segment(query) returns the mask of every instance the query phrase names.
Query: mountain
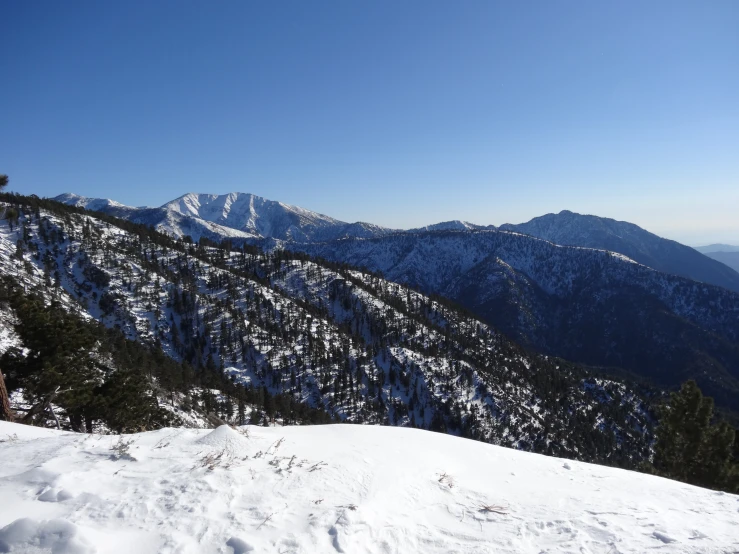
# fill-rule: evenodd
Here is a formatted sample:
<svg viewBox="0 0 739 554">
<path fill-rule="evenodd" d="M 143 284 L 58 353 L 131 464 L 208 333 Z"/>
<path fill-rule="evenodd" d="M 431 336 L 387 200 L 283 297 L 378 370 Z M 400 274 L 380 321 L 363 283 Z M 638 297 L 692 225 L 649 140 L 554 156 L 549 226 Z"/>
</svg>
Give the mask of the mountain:
<svg viewBox="0 0 739 554">
<path fill-rule="evenodd" d="M 205 237 L 218 242 L 224 239 L 248 239 L 271 238 L 286 241 L 299 241 L 303 242 L 332 240 L 349 237 L 360 237 L 365 238 L 390 234 L 392 230 L 368 223 L 346 223 L 318 213 L 246 193 L 232 193 L 220 195 L 188 193 L 158 208 L 132 208 L 110 200 L 81 197 L 68 192 L 55 198 L 59 202 L 104 213 L 138 223 L 152 226 L 161 231 L 177 237 L 188 236 L 195 240 Z"/>
<path fill-rule="evenodd" d="M 69 193 L 56 196 L 54 200 L 69 205 L 102 213 L 143 225 L 147 225 L 171 236 L 180 237 L 188 236 L 195 241 L 205 238 L 217 242 L 227 239 L 238 240 L 256 239 L 261 238 L 254 234 L 223 226 L 213 222 L 183 214 L 177 211 L 162 208 L 142 207 L 137 208 L 124 205 L 114 201 L 105 199 L 84 197 Z"/>
<path fill-rule="evenodd" d="M 48 552 L 74 554 L 187 552 L 264 553 L 307 552 L 468 554 L 485 552 L 503 554 L 594 552 L 728 553 L 737 550 L 736 515 L 739 497 L 644 474 L 527 453 L 419 430 L 376 426 L 220 427 L 214 430 L 168 429 L 122 436 L 89 436 L 0 422 L 0 545 L 4 552 Z"/>
<path fill-rule="evenodd" d="M 719 252 L 739 252 L 739 246 L 734 245 L 722 244 L 712 244 L 700 247 L 695 247 L 695 251 L 696 250 L 704 254 Z"/>
<path fill-rule="evenodd" d="M 233 405 L 245 395 L 255 406 L 251 420 L 309 421 L 323 412 L 337 421 L 421 427 L 521 449 L 632 467 L 649 456 L 653 421 L 650 404 L 653 393 L 622 379 L 607 378 L 564 361 L 528 352 L 482 322 L 449 303 L 353 268 L 279 250 L 268 254 L 248 245 L 233 251 L 188 243 L 156 232 L 150 228 L 46 200 L 4 194 L 19 217 L 0 222 L 0 271 L 15 283 L 3 321 L 19 320 L 16 330 L 22 330 L 41 308 L 39 303 L 30 310 L 13 300 L 34 293 L 47 303 L 99 322 L 139 344 L 149 345 L 184 366 L 178 371 L 160 373 L 158 366 L 145 365 L 166 403 L 182 412 L 195 405 L 201 411 L 231 422 L 237 417 Z M 28 354 L 46 346 L 39 340 L 53 315 L 24 333 L 37 347 L 16 339 L 0 362 L 12 372 L 8 387 L 38 400 L 36 381 L 21 378 Z M 93 421 L 99 388 L 92 387 L 88 396 L 75 396 L 74 409 L 61 407 L 72 425 L 76 410 Z M 86 348 L 71 348 L 77 356 Z"/>
<path fill-rule="evenodd" d="M 454 300 L 519 343 L 543 353 L 602 368 L 621 368 L 665 386 L 672 387 L 691 377 L 721 405 L 739 411 L 739 293 L 651 269 L 619 254 L 591 248 L 567 247 L 511 231 L 473 231 L 392 235 L 375 239 L 354 239 L 312 244 L 285 243 L 284 247 L 330 260 L 358 265 L 380 273 L 387 279 L 415 287 L 427 294 L 438 294 Z"/>
<path fill-rule="evenodd" d="M 583 215 L 564 210 L 558 214 L 549 214 L 533 219 L 526 223 L 501 225 L 500 229 L 518 232 L 541 238 L 560 245 L 596 248 L 620 253 L 636 261 L 659 271 L 689 278 L 698 281 L 720 286 L 739 292 L 739 272 L 702 254 L 695 249 L 653 234 L 631 223 L 589 215 Z"/>
<path fill-rule="evenodd" d="M 133 208 L 110 199 L 84 197 L 71 193 L 64 193 L 55 198 L 56 201 L 66 204 L 84 208 L 92 211 L 109 212 L 119 211 L 121 213 L 133 213 L 138 208 Z M 148 209 L 144 207 L 138 209 Z"/>
<path fill-rule="evenodd" d="M 718 251 L 716 252 L 709 252 L 705 253 L 706 256 L 711 258 L 726 265 L 734 270 L 739 272 L 739 251 Z"/>
<path fill-rule="evenodd" d="M 739 272 L 739 246 L 724 244 L 713 244 L 695 248 L 706 256 L 724 264 L 736 271 Z"/>
</svg>

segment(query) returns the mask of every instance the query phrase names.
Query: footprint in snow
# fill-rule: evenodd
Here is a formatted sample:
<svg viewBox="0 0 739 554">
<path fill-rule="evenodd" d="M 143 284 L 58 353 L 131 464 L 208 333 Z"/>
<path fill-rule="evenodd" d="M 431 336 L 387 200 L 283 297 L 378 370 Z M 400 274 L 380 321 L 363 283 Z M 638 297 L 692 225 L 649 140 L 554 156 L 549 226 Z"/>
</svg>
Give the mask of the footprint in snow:
<svg viewBox="0 0 739 554">
<path fill-rule="evenodd" d="M 668 544 L 676 541 L 677 540 L 664 533 L 655 530 L 654 532 L 653 530 L 652 536 L 657 539 L 666 544 Z"/>
<path fill-rule="evenodd" d="M 70 499 L 74 497 L 74 495 L 66 490 L 62 489 L 49 488 L 40 494 L 37 498 L 39 501 L 46 502 L 62 502 Z"/>
<path fill-rule="evenodd" d="M 235 537 L 231 537 L 226 543 L 226 546 L 231 547 L 233 551 L 233 554 L 245 554 L 254 550 L 252 546 L 240 539 Z"/>
<path fill-rule="evenodd" d="M 329 529 L 328 533 L 332 538 L 332 545 L 336 551 L 336 552 L 341 553 L 345 553 L 341 546 L 339 540 L 338 536 L 339 532 L 335 525 Z"/>
</svg>

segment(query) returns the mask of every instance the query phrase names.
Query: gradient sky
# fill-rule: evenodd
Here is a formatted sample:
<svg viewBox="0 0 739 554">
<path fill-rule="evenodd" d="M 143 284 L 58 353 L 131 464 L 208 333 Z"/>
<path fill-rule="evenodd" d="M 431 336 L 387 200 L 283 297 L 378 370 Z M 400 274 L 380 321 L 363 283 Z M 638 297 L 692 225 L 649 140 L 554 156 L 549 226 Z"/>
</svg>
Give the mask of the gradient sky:
<svg viewBox="0 0 739 554">
<path fill-rule="evenodd" d="M 115 199 L 130 205 L 158 205 L 187 192 L 250 192 L 352 221 L 360 220 L 406 228 L 454 218 L 486 224 L 514 223 L 564 209 L 631 221 L 659 234 L 693 245 L 717 241 L 739 244 L 739 1 L 471 1 L 222 1 L 215 3 L 181 1 L 10 1 L 0 2 L 0 172 L 10 174 L 12 191 L 50 196 L 65 192 Z"/>
</svg>

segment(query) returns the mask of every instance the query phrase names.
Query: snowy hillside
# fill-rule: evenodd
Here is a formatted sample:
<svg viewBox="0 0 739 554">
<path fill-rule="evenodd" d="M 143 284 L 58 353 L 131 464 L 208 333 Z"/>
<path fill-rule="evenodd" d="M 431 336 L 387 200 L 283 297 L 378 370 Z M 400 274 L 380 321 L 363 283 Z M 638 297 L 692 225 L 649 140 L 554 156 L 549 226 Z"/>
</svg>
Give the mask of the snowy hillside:
<svg viewBox="0 0 739 554">
<path fill-rule="evenodd" d="M 246 427 L 237 430 L 224 426 L 214 430 L 169 429 L 119 437 L 64 433 L 0 422 L 0 551 L 78 554 L 219 553 L 481 553 L 511 554 L 566 553 L 619 554 L 653 552 L 695 554 L 725 554 L 739 550 L 739 497 L 637 473 L 521 452 L 425 431 L 385 427 L 333 426 L 278 428 Z"/>
</svg>

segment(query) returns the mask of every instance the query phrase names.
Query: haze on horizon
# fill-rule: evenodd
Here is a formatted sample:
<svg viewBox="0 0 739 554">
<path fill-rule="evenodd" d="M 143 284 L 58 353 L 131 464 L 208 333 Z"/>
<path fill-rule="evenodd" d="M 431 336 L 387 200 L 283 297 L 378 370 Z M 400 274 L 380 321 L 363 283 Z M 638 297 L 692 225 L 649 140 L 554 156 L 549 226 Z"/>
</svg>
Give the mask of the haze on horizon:
<svg viewBox="0 0 739 554">
<path fill-rule="evenodd" d="M 227 1 L 214 8 L 204 3 L 167 1 L 114 4 L 89 1 L 61 4 L 50 1 L 0 4 L 0 17 L 6 24 L 0 58 L 4 84 L 0 89 L 0 172 L 10 174 L 12 191 L 52 196 L 65 192 L 113 199 L 129 205 L 159 205 L 190 191 L 213 193 L 249 192 L 349 221 L 366 221 L 394 228 L 411 228 L 456 218 L 480 224 L 517 223 L 564 209 L 633 222 L 659 235 L 692 245 L 720 242 L 739 245 L 739 165 L 735 151 L 739 142 L 739 32 L 739 4 L 730 0 L 702 3 L 683 1 L 553 4 L 539 1 L 511 4 L 472 1 L 461 4 L 300 2 L 274 4 Z"/>
</svg>

